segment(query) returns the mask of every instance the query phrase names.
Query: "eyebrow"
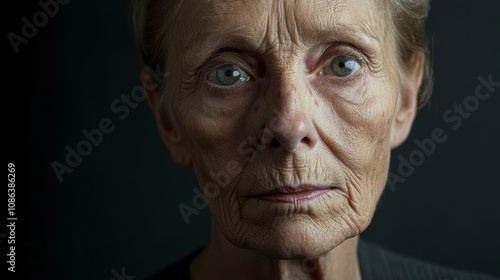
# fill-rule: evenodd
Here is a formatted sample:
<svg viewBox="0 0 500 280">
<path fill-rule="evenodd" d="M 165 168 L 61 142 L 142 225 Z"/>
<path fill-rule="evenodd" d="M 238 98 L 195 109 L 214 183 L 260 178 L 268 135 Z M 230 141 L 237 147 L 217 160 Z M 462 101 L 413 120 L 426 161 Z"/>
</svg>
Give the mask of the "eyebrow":
<svg viewBox="0 0 500 280">
<path fill-rule="evenodd" d="M 336 23 L 334 27 L 330 28 L 323 28 L 312 30 L 308 32 L 309 36 L 307 36 L 306 41 L 311 42 L 345 42 L 357 47 L 369 54 L 373 54 L 381 50 L 382 42 L 382 38 L 376 36 L 370 29 L 355 25 L 349 25 L 346 23 Z M 311 33 L 315 33 L 312 36 Z"/>
<path fill-rule="evenodd" d="M 232 29 L 224 33 L 220 30 L 215 29 L 207 30 L 207 25 L 193 32 L 184 47 L 184 61 L 188 69 L 194 69 L 200 66 L 207 59 L 222 49 L 237 49 L 246 52 L 261 53 L 265 52 L 264 46 L 254 39 L 259 38 L 261 34 L 256 36 L 255 32 L 245 28 Z M 350 25 L 346 23 L 335 22 L 334 26 L 329 28 L 325 26 L 321 26 L 317 29 L 309 30 L 300 30 L 301 36 L 306 45 L 324 44 L 338 42 L 344 42 L 358 48 L 370 56 L 372 56 L 381 50 L 382 38 L 376 37 L 374 33 L 368 28 L 357 25 Z M 197 37 L 200 33 L 204 39 L 200 41 Z"/>
<path fill-rule="evenodd" d="M 207 59 L 221 50 L 226 49 L 240 50 L 247 52 L 258 52 L 262 47 L 257 45 L 254 39 L 250 34 L 246 35 L 241 32 L 230 31 L 225 33 L 221 37 L 221 33 L 211 31 L 204 34 L 205 40 L 200 41 L 195 38 L 190 38 L 189 42 L 194 42 L 185 44 L 184 61 L 187 65 L 186 66 L 191 69 L 195 68 L 202 64 Z"/>
</svg>

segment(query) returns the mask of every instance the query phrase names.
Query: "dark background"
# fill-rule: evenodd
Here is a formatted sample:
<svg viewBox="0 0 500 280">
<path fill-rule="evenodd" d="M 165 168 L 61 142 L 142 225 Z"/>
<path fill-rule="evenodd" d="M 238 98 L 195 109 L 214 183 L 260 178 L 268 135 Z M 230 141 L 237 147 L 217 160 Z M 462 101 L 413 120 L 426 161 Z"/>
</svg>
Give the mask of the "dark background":
<svg viewBox="0 0 500 280">
<path fill-rule="evenodd" d="M 23 275 L 33 279 L 116 279 L 112 270 L 141 279 L 204 244 L 208 239 L 208 210 L 203 210 L 186 225 L 177 208 L 179 203 L 191 204 L 192 190 L 197 184 L 192 172 L 175 166 L 163 146 L 146 102 L 142 102 L 122 121 L 109 107 L 122 94 L 130 94 L 134 87 L 140 85 L 138 78 L 139 61 L 126 16 L 126 4 L 122 1 L 73 0 L 61 6 L 59 12 L 15 53 L 6 36 L 10 31 L 20 35 L 24 16 L 32 21 L 33 15 L 42 9 L 35 1 L 4 2 L 2 10 L 3 46 L 2 65 L 4 120 L 6 126 L 3 134 L 6 162 L 15 162 L 17 183 L 16 264 L 17 276 Z M 399 155 L 407 159 L 416 148 L 415 139 L 429 138 L 434 128 L 442 128 L 448 137 L 406 180 L 386 189 L 371 226 L 362 236 L 397 252 L 445 265 L 500 276 L 499 257 L 500 215 L 499 112 L 499 86 L 455 131 L 443 118 L 443 113 L 473 95 L 479 83 L 478 76 L 500 81 L 500 4 L 494 0 L 473 1 L 433 1 L 428 27 L 433 39 L 433 56 L 435 79 L 434 93 L 431 104 L 421 110 L 409 139 L 402 147 L 394 151 L 391 172 L 398 175 Z M 81 130 L 97 129 L 102 118 L 110 118 L 116 128 L 71 172 L 63 174 L 63 182 L 59 182 L 51 166 L 54 161 L 64 163 L 68 145 L 74 148 L 84 137 Z M 0 244 L 3 265 L 6 252 L 6 238 Z M 0 234 L 8 231 L 3 226 Z"/>
</svg>

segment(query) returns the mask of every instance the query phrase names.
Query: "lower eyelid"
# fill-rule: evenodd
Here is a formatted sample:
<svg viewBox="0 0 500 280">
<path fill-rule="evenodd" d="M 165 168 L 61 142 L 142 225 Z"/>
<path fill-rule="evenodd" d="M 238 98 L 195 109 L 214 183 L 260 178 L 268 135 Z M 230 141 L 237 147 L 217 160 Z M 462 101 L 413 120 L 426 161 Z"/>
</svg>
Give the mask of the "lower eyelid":
<svg viewBox="0 0 500 280">
<path fill-rule="evenodd" d="M 243 93 L 245 94 L 252 93 L 257 89 L 250 83 L 238 83 L 234 85 L 230 86 L 221 86 L 209 81 L 208 81 L 202 86 L 201 90 L 210 95 L 219 96 L 219 97 L 226 96 L 231 96 L 235 97 L 239 96 Z"/>
</svg>

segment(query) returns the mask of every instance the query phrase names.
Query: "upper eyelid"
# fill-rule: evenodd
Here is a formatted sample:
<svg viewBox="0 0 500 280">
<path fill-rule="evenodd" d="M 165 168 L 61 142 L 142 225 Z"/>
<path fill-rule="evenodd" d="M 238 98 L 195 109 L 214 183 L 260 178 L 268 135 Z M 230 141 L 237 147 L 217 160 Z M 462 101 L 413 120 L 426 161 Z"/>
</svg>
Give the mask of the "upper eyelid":
<svg viewBox="0 0 500 280">
<path fill-rule="evenodd" d="M 341 49 L 337 48 L 330 50 L 326 50 L 323 55 L 327 56 L 327 60 L 326 58 L 324 62 L 327 63 L 331 62 L 334 58 L 341 56 L 344 56 L 352 58 L 362 66 L 367 63 L 366 62 L 367 58 L 366 57 L 362 52 L 361 50 L 353 49 L 351 48 L 353 47 L 341 47 L 339 48 Z"/>
<path fill-rule="evenodd" d="M 350 43 L 337 43 L 339 44 L 334 44 L 327 48 L 327 50 L 323 53 L 329 53 L 328 49 L 332 49 L 333 47 L 332 53 L 337 53 L 337 55 L 331 55 L 329 59 L 322 63 L 328 63 L 337 56 L 349 56 L 353 58 L 360 64 L 361 68 L 365 68 L 372 73 L 376 73 L 382 71 L 383 67 L 383 62 L 378 53 L 371 52 L 367 52 L 366 49 L 362 48 Z M 340 51 L 336 50 L 340 47 Z"/>
<path fill-rule="evenodd" d="M 256 67 L 247 59 L 246 59 L 244 54 L 234 51 L 229 51 L 225 52 L 221 52 L 217 53 L 212 57 L 205 61 L 199 68 L 199 78 L 206 78 L 216 69 L 221 66 L 232 64 L 237 66 L 247 74 L 252 77 L 256 77 Z M 362 49 L 350 43 L 342 42 L 334 42 L 325 47 L 316 64 L 315 68 L 319 70 L 322 69 L 330 63 L 335 57 L 342 56 L 352 57 L 361 67 L 369 66 L 371 58 L 366 56 Z"/>
<path fill-rule="evenodd" d="M 208 59 L 206 63 L 201 66 L 202 72 L 204 76 L 208 75 L 217 68 L 221 66 L 228 65 L 232 64 L 237 66 L 246 73 L 251 76 L 253 76 L 252 65 L 243 57 L 239 54 L 235 53 L 218 53 L 215 57 Z M 229 57 L 224 59 L 224 55 Z"/>
<path fill-rule="evenodd" d="M 190 70 L 186 71 L 182 78 L 182 88 L 190 91 L 196 88 L 209 79 L 209 75 L 218 67 L 225 65 L 232 64 L 237 66 L 246 73 L 250 78 L 255 77 L 251 69 L 252 69 L 250 63 L 240 53 L 232 51 L 226 52 L 220 52 L 215 54 L 211 57 L 206 60 L 201 64 L 195 68 Z M 250 67 L 246 67 L 245 63 L 246 64 L 250 65 Z"/>
</svg>

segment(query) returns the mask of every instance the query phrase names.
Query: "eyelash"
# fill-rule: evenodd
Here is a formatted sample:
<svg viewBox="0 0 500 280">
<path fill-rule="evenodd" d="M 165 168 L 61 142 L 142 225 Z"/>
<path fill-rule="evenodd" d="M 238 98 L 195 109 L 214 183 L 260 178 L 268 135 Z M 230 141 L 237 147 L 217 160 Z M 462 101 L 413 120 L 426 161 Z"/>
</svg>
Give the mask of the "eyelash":
<svg viewBox="0 0 500 280">
<path fill-rule="evenodd" d="M 224 86 L 220 86 L 209 81 L 209 77 L 210 73 L 215 70 L 219 67 L 228 64 L 233 64 L 237 66 L 242 70 L 246 72 L 250 77 L 250 81 L 255 80 L 254 73 L 249 68 L 250 63 L 244 59 L 234 57 L 234 55 L 229 55 L 229 57 L 225 56 L 227 57 L 218 56 L 210 60 L 204 65 L 200 67 L 201 69 L 198 76 L 201 80 L 203 86 L 207 90 L 209 94 L 219 95 L 227 93 L 233 91 L 240 86 L 244 86 L 249 83 L 239 83 L 241 84 L 226 87 Z"/>
<path fill-rule="evenodd" d="M 365 56 L 359 51 L 354 50 L 351 48 L 358 49 L 354 46 L 348 43 L 348 46 L 332 46 L 336 48 L 330 51 L 328 50 L 325 51 L 322 56 L 326 56 L 328 59 L 320 59 L 317 65 L 321 66 L 314 69 L 319 69 L 319 75 L 331 80 L 334 80 L 337 85 L 344 86 L 348 86 L 353 84 L 358 81 L 361 77 L 362 72 L 367 64 Z M 355 60 L 360 66 L 360 68 L 354 75 L 346 77 L 340 77 L 329 75 L 323 74 L 323 70 L 328 67 L 332 60 L 339 56 L 346 56 L 351 58 Z"/>
<path fill-rule="evenodd" d="M 346 77 L 329 76 L 329 78 L 337 80 L 337 83 L 348 84 L 359 78 L 359 73 L 366 65 L 366 58 L 358 51 L 352 50 L 357 47 L 350 45 L 348 47 L 340 45 L 335 46 L 335 45 L 330 46 L 322 55 L 327 57 L 327 59 L 320 59 L 320 60 L 315 68 L 319 69 L 319 73 L 323 76 L 323 69 L 329 65 L 333 59 L 339 56 L 345 56 L 353 58 L 360 66 L 360 70 L 352 76 Z M 222 56 L 218 56 L 208 61 L 205 65 L 200 66 L 201 70 L 197 76 L 204 82 L 208 79 L 208 75 L 218 67 L 227 64 L 233 64 L 239 67 L 249 75 L 251 80 L 255 79 L 253 72 L 246 67 L 241 66 L 248 64 L 248 62 L 242 63 L 241 59 L 233 58 L 235 57 L 223 58 Z M 209 88 L 220 90 L 229 90 L 235 87 L 223 87 L 208 83 Z M 321 68 L 317 66 L 321 64 Z M 329 51 L 332 48 L 336 49 Z"/>
<path fill-rule="evenodd" d="M 229 64 L 233 64 L 237 66 L 246 73 L 250 76 L 250 79 L 254 79 L 253 71 L 252 71 L 245 65 L 248 65 L 248 62 L 242 63 L 242 59 L 235 59 L 231 57 L 229 59 L 218 56 L 213 59 L 210 60 L 206 65 L 202 66 L 202 71 L 200 76 L 204 78 L 204 79 L 208 79 L 208 76 L 215 70 L 219 67 Z"/>
<path fill-rule="evenodd" d="M 206 77 L 213 71 L 219 67 L 228 64 L 233 64 L 237 66 L 250 75 L 253 76 L 253 75 L 249 74 L 253 71 L 249 71 L 248 67 L 243 66 L 241 65 L 246 65 L 249 63 L 247 62 L 242 63 L 242 59 L 236 59 L 232 57 L 228 58 L 224 58 L 220 56 L 218 56 L 213 59 L 210 60 L 206 65 L 202 66 L 203 68 L 202 72 L 202 76 Z"/>
<path fill-rule="evenodd" d="M 333 50 L 332 53 L 334 54 L 329 54 L 327 55 L 328 59 L 326 59 L 326 63 L 320 61 L 318 64 L 322 65 L 321 69 L 322 69 L 328 65 L 335 58 L 341 56 L 346 56 L 354 59 L 359 64 L 361 68 L 365 66 L 366 64 L 366 60 L 364 56 L 357 51 L 355 51 L 351 49 L 343 48 L 345 49 L 337 50 Z M 328 50 L 327 52 L 324 53 L 328 53 Z"/>
</svg>

